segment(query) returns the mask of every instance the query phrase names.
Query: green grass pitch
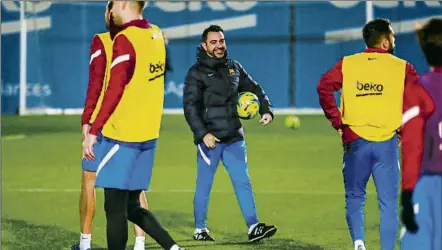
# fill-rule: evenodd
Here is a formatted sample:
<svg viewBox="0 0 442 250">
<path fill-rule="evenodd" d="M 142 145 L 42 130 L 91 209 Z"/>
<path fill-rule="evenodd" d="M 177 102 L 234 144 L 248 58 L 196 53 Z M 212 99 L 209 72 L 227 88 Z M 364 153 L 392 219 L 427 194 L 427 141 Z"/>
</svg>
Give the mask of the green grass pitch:
<svg viewBox="0 0 442 250">
<path fill-rule="evenodd" d="M 339 137 L 323 116 L 300 116 L 303 125 L 297 131 L 284 128 L 284 116 L 276 116 L 274 123 L 266 127 L 259 126 L 258 119 L 244 122 L 248 151 L 249 171 L 252 181 L 260 220 L 279 227 L 275 237 L 256 244 L 247 244 L 247 231 L 228 175 L 223 166 L 219 166 L 211 196 L 208 217 L 208 226 L 216 240 L 216 243 L 202 243 L 193 241 L 193 197 L 196 175 L 196 149 L 192 142 L 192 135 L 182 115 L 165 115 L 155 161 L 150 191 L 147 195 L 150 208 L 181 245 L 190 249 L 216 249 L 220 250 L 253 249 L 292 249 L 307 250 L 332 249 L 341 250 L 353 248 L 345 220 L 345 209 L 342 175 L 342 148 Z M 79 240 L 79 219 L 78 204 L 81 173 L 81 139 L 80 118 L 76 116 L 42 116 L 28 117 L 2 116 L 2 249 L 52 249 L 56 250 L 67 249 Z M 379 213 L 373 184 L 370 180 L 366 205 L 366 245 L 369 250 L 379 249 Z M 96 249 L 104 249 L 106 245 L 103 203 L 103 192 L 97 190 L 97 210 L 94 222 L 92 242 Z M 152 239 L 147 236 L 147 249 L 161 249 Z M 128 243 L 131 248 L 134 240 L 133 229 L 131 224 Z"/>
</svg>

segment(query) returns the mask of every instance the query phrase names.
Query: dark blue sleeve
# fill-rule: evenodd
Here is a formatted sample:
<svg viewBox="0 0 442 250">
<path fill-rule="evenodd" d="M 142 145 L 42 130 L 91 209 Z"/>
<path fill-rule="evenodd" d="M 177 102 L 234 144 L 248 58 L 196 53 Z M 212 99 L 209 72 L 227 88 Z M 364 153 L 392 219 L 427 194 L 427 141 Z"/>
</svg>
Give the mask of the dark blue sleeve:
<svg viewBox="0 0 442 250">
<path fill-rule="evenodd" d="M 186 77 L 185 82 L 183 93 L 183 102 L 184 114 L 185 118 L 193 133 L 195 138 L 201 140 L 208 133 L 204 125 L 203 120 L 201 116 L 202 104 L 202 97 L 203 93 L 202 88 L 202 83 L 198 79 L 198 72 L 194 68 L 190 68 Z"/>
</svg>

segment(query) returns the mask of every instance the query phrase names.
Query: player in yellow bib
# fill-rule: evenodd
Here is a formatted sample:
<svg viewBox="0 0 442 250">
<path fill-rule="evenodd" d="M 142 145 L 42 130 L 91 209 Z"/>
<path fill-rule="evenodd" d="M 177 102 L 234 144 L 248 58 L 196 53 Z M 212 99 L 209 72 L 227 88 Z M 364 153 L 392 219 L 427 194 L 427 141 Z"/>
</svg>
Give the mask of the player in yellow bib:
<svg viewBox="0 0 442 250">
<path fill-rule="evenodd" d="M 105 17 L 107 32 L 100 33 L 95 35 L 92 40 L 90 52 L 89 75 L 89 81 L 87 95 L 83 114 L 82 116 L 83 138 L 86 136 L 100 109 L 104 94 L 108 84 L 110 66 L 112 57 L 112 39 L 119 30 L 110 17 L 110 11 L 112 3 L 110 1 L 106 7 Z M 82 187 L 80 197 L 80 226 L 81 232 L 79 244 L 73 246 L 71 250 L 86 250 L 91 249 L 91 243 L 92 223 L 96 208 L 95 203 L 95 188 L 96 172 L 99 164 L 95 161 L 89 161 L 83 158 L 82 163 Z M 143 230 L 135 225 L 135 232 L 136 236 L 134 250 L 145 250 L 145 234 Z M 140 195 L 140 202 L 143 208 L 147 208 L 147 200 L 143 191 Z M 101 143 L 101 138 L 99 138 L 97 143 Z"/>
<path fill-rule="evenodd" d="M 363 37 L 368 48 L 364 52 L 346 56 L 336 64 L 333 68 L 323 75 L 318 86 L 319 100 L 326 116 L 331 122 L 333 127 L 341 134 L 344 147 L 343 167 L 346 207 L 346 218 L 355 250 L 365 250 L 364 235 L 364 206 L 366 195 L 366 185 L 372 174 L 377 192 L 380 211 L 380 238 L 382 250 L 394 250 L 396 245 L 398 229 L 398 201 L 400 174 L 398 148 L 398 131 L 401 127 L 404 86 L 417 82 L 418 76 L 413 66 L 405 61 L 393 55 L 394 49 L 394 32 L 388 20 L 382 19 L 376 19 L 366 24 L 363 29 Z M 333 92 L 342 90 L 340 111 L 337 107 Z"/>
<path fill-rule="evenodd" d="M 164 97 L 165 45 L 161 30 L 156 26 L 143 19 L 139 18 L 144 7 L 145 1 L 113 1 L 112 15 L 116 25 L 122 26 L 122 30 L 118 33 L 114 39 L 109 83 L 103 98 L 103 102 L 96 118 L 83 145 L 83 152 L 88 161 L 96 158 L 99 163 L 97 174 L 96 186 L 104 188 L 105 200 L 105 209 L 107 221 L 107 244 L 109 250 L 124 250 L 127 243 L 127 219 L 139 226 L 165 249 L 176 250 L 180 249 L 165 229 L 161 226 L 152 213 L 140 206 L 139 197 L 141 191 L 148 189 L 151 177 L 155 151 L 160 128 Z M 101 131 L 103 136 L 100 143 L 96 144 L 98 135 Z"/>
</svg>

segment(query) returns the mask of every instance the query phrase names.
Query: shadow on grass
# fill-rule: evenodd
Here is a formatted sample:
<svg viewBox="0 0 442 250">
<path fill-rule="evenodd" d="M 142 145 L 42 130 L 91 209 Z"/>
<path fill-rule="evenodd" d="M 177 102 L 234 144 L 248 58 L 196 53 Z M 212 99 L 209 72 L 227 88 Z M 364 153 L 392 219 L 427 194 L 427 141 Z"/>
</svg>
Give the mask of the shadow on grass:
<svg viewBox="0 0 442 250">
<path fill-rule="evenodd" d="M 284 250 L 288 249 L 307 250 L 323 250 L 321 246 L 308 244 L 294 239 L 278 238 L 276 234 L 274 238 L 264 240 L 257 243 L 251 243 L 247 242 L 247 238 L 242 234 L 239 235 L 234 233 L 223 234 L 220 240 L 213 242 L 197 242 L 192 239 L 193 229 L 193 217 L 180 213 L 165 211 L 152 211 L 166 229 L 172 231 L 175 239 L 181 247 L 192 249 L 209 249 L 213 246 L 221 249 L 273 249 Z M 32 224 L 22 220 L 10 219 L 2 219 L 2 249 L 9 249 L 14 250 L 18 249 L 35 250 L 39 250 L 43 249 L 50 250 L 70 250 L 70 247 L 75 243 L 79 236 L 77 232 L 71 232 L 55 226 L 40 225 Z M 162 249 L 155 241 L 148 236 L 147 243 L 147 249 Z M 93 246 L 92 250 L 107 250 L 102 246 Z M 127 249 L 133 249 L 133 245 L 128 245 Z M 129 237 L 131 237 L 132 232 L 129 232 Z"/>
<path fill-rule="evenodd" d="M 55 226 L 33 224 L 23 220 L 5 218 L 1 220 L 2 228 L 2 249 L 18 250 L 22 249 L 31 250 L 66 250 L 70 250 L 73 244 L 77 243 L 79 236 L 79 232 L 71 232 L 59 227 Z M 172 232 L 178 242 L 185 242 L 179 239 L 185 238 L 191 242 L 193 231 L 193 217 L 188 214 L 183 213 L 158 210 L 160 211 L 152 211 L 166 229 Z M 161 249 L 155 241 L 147 236 L 147 249 Z M 105 250 L 104 245 L 100 246 L 92 244 L 92 250 Z M 133 224 L 129 222 L 129 239 L 135 235 L 131 229 Z M 132 243 L 126 249 L 133 249 Z"/>
<path fill-rule="evenodd" d="M 242 234 L 240 235 L 233 233 L 224 234 L 224 238 L 223 242 L 219 242 L 215 245 L 219 245 L 223 246 L 223 249 L 229 249 L 228 245 L 229 246 L 236 246 L 242 249 L 273 249 L 284 250 L 288 249 L 292 250 L 296 249 L 297 250 L 323 250 L 323 248 L 317 245 L 308 244 L 298 240 L 290 238 L 278 238 L 278 232 L 271 238 L 264 239 L 258 242 L 252 243 L 248 242 L 246 237 Z"/>
<path fill-rule="evenodd" d="M 245 235 L 241 233 L 224 233 L 214 242 L 197 242 L 192 239 L 193 229 L 193 218 L 191 217 L 174 219 L 171 217 L 167 217 L 168 212 L 166 214 L 159 212 L 158 216 L 160 220 L 164 219 L 164 225 L 168 224 L 168 220 L 175 225 L 180 225 L 180 230 L 175 227 L 171 228 L 175 234 L 179 234 L 176 238 L 177 243 L 182 247 L 190 249 L 210 249 L 214 247 L 225 250 L 234 249 L 257 249 L 264 250 L 262 249 L 292 250 L 323 250 L 322 246 L 309 244 L 294 239 L 282 238 L 278 238 L 277 234 L 272 238 L 263 240 L 256 243 L 250 243 Z M 147 249 L 163 249 L 157 245 L 151 245 L 148 245 Z M 179 221 L 182 223 L 177 223 Z"/>
<path fill-rule="evenodd" d="M 299 241 L 291 239 L 281 238 L 272 238 L 270 239 L 266 239 L 260 242 L 256 243 L 242 242 L 228 241 L 220 243 L 217 243 L 217 245 L 228 246 L 239 246 L 244 249 L 264 249 L 293 250 L 293 249 L 300 250 L 323 250 L 323 248 L 317 245 L 309 244 Z M 229 248 L 224 248 L 227 249 Z"/>
<path fill-rule="evenodd" d="M 295 240 L 289 239 L 274 238 L 270 239 L 267 239 L 257 243 L 252 243 L 245 241 L 247 239 L 238 240 L 234 240 L 218 241 L 213 243 L 207 242 L 198 242 L 191 240 L 182 240 L 177 243 L 182 247 L 190 249 L 210 249 L 213 247 L 217 247 L 217 249 L 229 250 L 230 249 L 239 249 L 261 250 L 265 249 L 286 250 L 325 250 L 321 246 L 310 244 L 305 243 Z M 156 245 L 154 246 L 150 245 L 147 249 L 163 249 Z"/>
<path fill-rule="evenodd" d="M 31 224 L 23 220 L 9 219 L 2 219 L 2 249 L 9 249 L 7 250 L 24 249 L 34 250 L 41 249 L 52 249 L 56 250 L 69 249 L 76 238 L 77 240 L 80 234 L 72 232 L 54 226 L 39 225 Z M 8 237 L 5 237 L 5 232 L 7 232 Z"/>
</svg>

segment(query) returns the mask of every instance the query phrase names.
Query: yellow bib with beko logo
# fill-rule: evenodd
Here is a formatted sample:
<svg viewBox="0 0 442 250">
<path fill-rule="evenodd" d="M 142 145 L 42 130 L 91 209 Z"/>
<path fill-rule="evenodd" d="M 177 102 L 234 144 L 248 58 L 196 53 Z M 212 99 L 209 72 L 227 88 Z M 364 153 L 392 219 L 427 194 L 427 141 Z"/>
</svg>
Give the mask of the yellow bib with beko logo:
<svg viewBox="0 0 442 250">
<path fill-rule="evenodd" d="M 131 26 L 118 33 L 115 39 L 120 35 L 124 35 L 131 43 L 135 51 L 135 66 L 134 73 L 130 81 L 126 86 L 123 95 L 117 107 L 104 126 L 102 132 L 104 136 L 113 139 L 126 142 L 142 142 L 158 138 L 162 116 L 164 97 L 164 84 L 165 62 L 166 57 L 164 40 L 160 28 L 152 24 L 152 27 L 147 29 Z"/>
<path fill-rule="evenodd" d="M 406 71 L 406 61 L 398 58 L 388 53 L 359 53 L 343 58 L 342 67 L 343 81 L 340 112 L 342 116 L 343 124 L 347 125 L 358 135 L 362 138 L 367 140 L 376 142 L 385 141 L 392 138 L 401 125 L 403 98 L 404 86 Z"/>
<path fill-rule="evenodd" d="M 101 33 L 97 34 L 97 35 L 103 44 L 104 47 L 104 51 L 99 53 L 105 53 L 106 59 L 106 71 L 100 95 L 95 108 L 91 116 L 90 122 L 88 123 L 92 124 L 95 120 L 101 107 L 105 91 L 107 88 L 111 62 L 112 62 L 112 45 L 113 43 L 110 36 L 110 32 L 103 32 L 105 33 Z"/>
</svg>

